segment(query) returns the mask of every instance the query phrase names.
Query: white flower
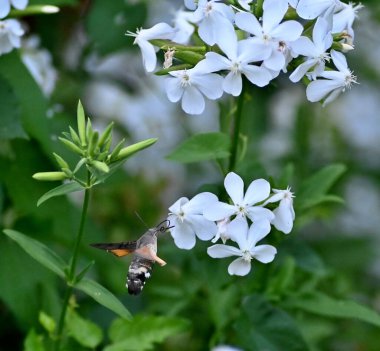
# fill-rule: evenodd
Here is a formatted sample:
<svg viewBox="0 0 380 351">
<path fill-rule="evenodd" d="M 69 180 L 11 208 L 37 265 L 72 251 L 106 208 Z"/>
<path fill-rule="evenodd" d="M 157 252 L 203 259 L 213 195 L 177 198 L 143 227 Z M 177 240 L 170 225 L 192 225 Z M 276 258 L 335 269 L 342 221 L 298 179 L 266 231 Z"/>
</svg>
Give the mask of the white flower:
<svg viewBox="0 0 380 351">
<path fill-rule="evenodd" d="M 265 8 L 263 12 L 262 25 L 259 21 L 253 14 L 246 12 L 237 13 L 235 19 L 236 25 L 241 29 L 253 35 L 252 39 L 255 43 L 266 44 L 271 50 L 271 55 L 263 61 L 264 66 L 271 70 L 280 71 L 285 67 L 286 61 L 285 55 L 283 54 L 286 43 L 296 41 L 302 33 L 303 29 L 302 25 L 296 21 L 291 20 L 281 23 L 282 20 L 286 12 L 287 7 L 278 6 L 277 0 L 267 0 Z"/>
<path fill-rule="evenodd" d="M 293 198 L 294 196 L 289 186 L 286 190 L 273 189 L 274 195 L 269 198 L 264 204 L 277 202 L 280 201 L 279 206 L 273 212 L 275 216 L 271 223 L 279 230 L 286 234 L 290 233 L 293 227 L 293 223 L 295 218 L 295 213 L 293 207 Z"/>
<path fill-rule="evenodd" d="M 354 32 L 352 27 L 353 23 L 357 16 L 357 12 L 364 7 L 362 4 L 356 4 L 355 6 L 353 3 L 343 4 L 343 8 L 340 12 L 333 14 L 333 24 L 332 33 L 340 33 L 346 31 L 352 37 L 354 37 Z"/>
<path fill-rule="evenodd" d="M 227 218 L 217 222 L 217 232 L 212 240 L 213 243 L 217 242 L 220 238 L 222 241 L 224 245 L 225 243 L 230 237 L 228 233 L 228 226 L 230 222 L 231 221 Z"/>
<path fill-rule="evenodd" d="M 204 218 L 203 213 L 204 208 L 211 206 L 217 201 L 217 197 L 213 194 L 205 192 L 197 195 L 190 200 L 185 197 L 183 197 L 176 201 L 169 209 L 170 212 L 168 218 L 174 227 L 170 231 L 175 243 L 177 247 L 188 250 L 194 247 L 196 242 L 196 236 L 202 240 L 209 240 L 214 237 L 217 231 L 217 228 L 215 223 Z"/>
<path fill-rule="evenodd" d="M 204 71 L 200 70 L 197 67 L 187 70 L 172 71 L 168 73 L 173 77 L 166 78 L 165 87 L 168 98 L 171 102 L 177 102 L 182 99 L 181 106 L 184 111 L 189 114 L 200 114 L 204 111 L 205 105 L 205 101 L 203 95 L 212 100 L 218 99 L 222 96 L 223 92 L 222 84 L 223 78 L 217 74 L 213 73 L 205 73 Z"/>
<path fill-rule="evenodd" d="M 12 19 L 7 19 L 9 20 L 0 21 L 0 55 L 8 53 L 14 49 L 12 48 L 19 48 L 21 45 L 21 36 L 25 33 L 19 21 Z"/>
<path fill-rule="evenodd" d="M 217 244 L 208 248 L 207 253 L 214 258 L 221 258 L 233 256 L 239 256 L 228 266 L 228 273 L 231 275 L 236 275 L 243 276 L 248 274 L 251 269 L 251 260 L 254 258 L 263 263 L 269 263 L 273 260 L 277 252 L 276 248 L 270 245 L 255 245 L 261 240 L 270 232 L 271 228 L 267 220 L 257 221 L 252 224 L 248 230 L 248 223 L 243 219 L 241 218 L 231 222 L 230 227 L 231 239 L 238 243 L 239 248 L 229 245 Z"/>
<path fill-rule="evenodd" d="M 234 347 L 227 345 L 219 345 L 215 347 L 210 351 L 242 351 L 242 350 L 235 347 Z"/>
<path fill-rule="evenodd" d="M 223 82 L 223 90 L 228 93 L 234 96 L 240 95 L 242 88 L 242 74 L 246 76 L 249 81 L 257 86 L 262 87 L 268 84 L 272 78 L 271 74 L 263 67 L 250 64 L 250 63 L 262 61 L 271 55 L 271 50 L 268 46 L 261 44 L 257 44 L 249 40 L 244 40 L 238 41 L 235 32 L 231 34 L 218 41 L 219 48 L 228 56 L 226 57 L 214 52 L 207 52 L 205 60 L 200 61 L 198 65 L 206 71 L 213 72 L 224 70 L 229 71 Z"/>
<path fill-rule="evenodd" d="M 173 20 L 174 28 L 176 31 L 176 33 L 172 40 L 174 42 L 182 44 L 187 44 L 189 41 L 194 31 L 194 27 L 190 22 L 190 21 L 192 17 L 192 13 L 188 11 L 178 10 L 175 14 L 175 16 Z"/>
<path fill-rule="evenodd" d="M 318 79 L 310 83 L 307 87 L 306 91 L 307 99 L 312 102 L 321 101 L 319 100 L 325 99 L 322 106 L 324 106 L 334 100 L 340 93 L 345 91 L 347 87 L 350 88 L 353 83 L 357 83 L 356 78 L 351 71 L 347 68 L 347 62 L 345 57 L 342 53 L 331 50 L 331 56 L 333 61 L 338 71 L 325 71 L 319 76 L 326 79 Z"/>
<path fill-rule="evenodd" d="M 195 10 L 197 7 L 197 3 L 196 5 L 197 0 L 184 0 L 184 3 L 186 7 L 187 8 L 191 10 Z"/>
<path fill-rule="evenodd" d="M 298 55 L 306 56 L 306 61 L 299 65 L 289 77 L 292 82 L 298 82 L 307 73 L 313 80 L 325 70 L 325 62 L 330 59 L 330 55 L 326 52 L 331 46 L 333 42 L 333 38 L 331 33 L 331 29 L 328 23 L 324 18 L 320 17 L 317 20 L 313 30 L 313 41 L 306 37 L 302 36 L 292 44 L 292 51 Z M 309 71 L 313 68 L 312 72 Z"/>
<path fill-rule="evenodd" d="M 33 36 L 22 42 L 21 58 L 23 62 L 37 83 L 40 87 L 45 96 L 50 96 L 54 89 L 57 78 L 57 72 L 54 68 L 52 64 L 52 57 L 49 51 L 45 49 L 39 48 L 40 41 L 38 37 Z"/>
<path fill-rule="evenodd" d="M 176 30 L 167 24 L 165 23 L 159 23 L 148 29 L 139 29 L 135 33 L 128 31 L 126 35 L 130 36 L 135 37 L 134 44 L 136 44 L 140 47 L 143 60 L 143 64 L 147 72 L 151 72 L 156 68 L 157 59 L 155 49 L 153 45 L 148 41 L 155 39 L 171 39 L 176 35 Z"/>
<path fill-rule="evenodd" d="M 314 19 L 319 16 L 326 13 L 331 11 L 333 12 L 342 8 L 343 4 L 341 1 L 337 0 L 299 0 L 299 2 L 296 9 L 297 13 L 301 18 L 306 19 Z"/>
<path fill-rule="evenodd" d="M 0 18 L 4 18 L 5 17 L 9 14 L 11 7 L 11 5 L 15 8 L 19 10 L 25 9 L 28 3 L 28 0 L 1 0 L 0 3 Z"/>
<path fill-rule="evenodd" d="M 222 38 L 225 34 L 234 30 L 232 23 L 234 16 L 234 12 L 231 7 L 219 2 L 222 0 L 199 0 L 197 8 L 193 15 L 193 21 L 198 24 L 198 34 L 203 41 L 209 45 L 213 45 L 218 42 L 218 39 Z"/>
<path fill-rule="evenodd" d="M 217 202 L 211 207 L 207 207 L 204 212 L 204 215 L 207 219 L 216 221 L 228 218 L 235 215 L 238 217 L 249 217 L 252 221 L 261 220 L 265 220 L 269 222 L 274 218 L 274 214 L 268 209 L 256 204 L 263 201 L 269 197 L 270 193 L 270 183 L 263 179 L 259 179 L 252 181 L 244 195 L 244 183 L 240 176 L 231 171 L 225 178 L 224 183 L 225 188 L 228 194 L 233 201 L 233 205 L 221 202 Z"/>
</svg>

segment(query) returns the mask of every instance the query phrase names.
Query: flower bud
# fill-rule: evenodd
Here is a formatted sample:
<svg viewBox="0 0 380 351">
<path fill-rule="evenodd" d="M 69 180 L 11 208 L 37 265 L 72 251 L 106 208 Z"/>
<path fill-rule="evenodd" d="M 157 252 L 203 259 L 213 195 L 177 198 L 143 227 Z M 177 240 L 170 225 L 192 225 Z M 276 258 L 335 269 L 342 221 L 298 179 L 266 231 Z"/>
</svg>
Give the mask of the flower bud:
<svg viewBox="0 0 380 351">
<path fill-rule="evenodd" d="M 77 112 L 77 119 L 78 131 L 82 146 L 86 144 L 86 130 L 85 115 L 83 107 L 80 100 L 78 101 Z"/>
<path fill-rule="evenodd" d="M 74 152 L 81 155 L 83 154 L 83 151 L 75 144 L 69 140 L 65 139 L 66 138 L 59 137 L 58 139 L 69 149 Z"/>
<path fill-rule="evenodd" d="M 65 168 L 69 169 L 69 165 L 67 163 L 62 157 L 55 153 L 53 153 L 54 157 L 55 157 L 58 164 L 61 168 Z"/>
<path fill-rule="evenodd" d="M 109 168 L 106 163 L 99 161 L 93 160 L 91 163 L 93 167 L 102 172 L 107 173 L 109 172 Z"/>
<path fill-rule="evenodd" d="M 116 158 L 116 160 L 120 160 L 125 159 L 131 156 L 135 153 L 148 147 L 154 144 L 158 139 L 156 138 L 151 138 L 145 140 L 121 149 Z"/>
<path fill-rule="evenodd" d="M 40 173 L 35 173 L 32 177 L 37 180 L 46 181 L 56 181 L 63 180 L 67 178 L 67 174 L 66 176 L 65 172 L 38 172 Z"/>
<path fill-rule="evenodd" d="M 112 121 L 106 128 L 101 136 L 100 136 L 98 144 L 99 148 L 100 148 L 104 145 L 106 145 L 107 147 L 109 139 L 112 138 L 112 132 L 114 123 Z"/>
</svg>

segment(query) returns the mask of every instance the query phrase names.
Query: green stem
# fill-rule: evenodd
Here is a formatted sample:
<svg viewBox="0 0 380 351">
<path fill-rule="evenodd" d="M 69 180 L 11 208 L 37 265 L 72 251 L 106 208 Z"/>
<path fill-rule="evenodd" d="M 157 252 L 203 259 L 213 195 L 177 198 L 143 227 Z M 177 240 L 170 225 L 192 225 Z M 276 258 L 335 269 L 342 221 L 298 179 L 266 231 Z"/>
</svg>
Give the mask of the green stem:
<svg viewBox="0 0 380 351">
<path fill-rule="evenodd" d="M 69 301 L 73 291 L 73 286 L 75 278 L 75 274 L 78 256 L 80 244 L 84 233 L 84 228 L 88 209 L 90 194 L 90 189 L 86 187 L 85 194 L 82 209 L 81 219 L 74 247 L 69 269 L 67 280 L 68 285 L 66 289 L 65 295 L 61 312 L 55 341 L 54 346 L 54 351 L 59 351 L 61 344 L 65 318 L 68 309 Z"/>
<path fill-rule="evenodd" d="M 231 139 L 232 139 L 231 149 L 231 153 L 230 157 L 228 170 L 230 172 L 234 170 L 236 166 L 238 147 L 240 131 L 242 118 L 242 114 L 244 102 L 244 92 L 245 94 L 244 85 L 244 79 L 243 82 L 243 88 L 241 93 L 237 101 L 236 116 L 235 114 L 234 123 Z"/>
</svg>

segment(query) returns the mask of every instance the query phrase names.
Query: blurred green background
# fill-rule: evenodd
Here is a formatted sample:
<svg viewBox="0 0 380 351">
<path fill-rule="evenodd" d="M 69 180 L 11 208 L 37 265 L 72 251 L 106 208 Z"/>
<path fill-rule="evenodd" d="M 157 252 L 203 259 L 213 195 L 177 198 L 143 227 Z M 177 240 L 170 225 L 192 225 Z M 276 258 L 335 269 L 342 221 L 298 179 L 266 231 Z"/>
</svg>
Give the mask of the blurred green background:
<svg viewBox="0 0 380 351">
<path fill-rule="evenodd" d="M 56 152 L 71 160 L 71 156 L 56 139 L 60 133 L 75 125 L 76 107 L 79 97 L 96 127 L 101 129 L 111 120 L 115 121 L 117 138 L 126 137 L 129 144 L 148 138 L 159 137 L 157 144 L 127 161 L 125 168 L 114 175 L 108 183 L 95 188 L 91 198 L 90 215 L 81 252 L 80 265 L 95 260 L 89 275 L 115 293 L 133 314 L 173 317 L 181 327 L 157 346 L 156 350 L 208 350 L 210 346 L 220 342 L 237 345 L 249 351 L 249 341 L 244 341 L 244 325 L 249 324 L 251 309 L 241 303 L 241 296 L 264 289 L 261 285 L 269 271 L 258 266 L 254 273 L 243 278 L 227 276 L 227 262 L 213 260 L 205 254 L 207 245 L 200 242 L 192 251 L 182 251 L 175 247 L 169 235 L 160 238 L 159 251 L 167 266 L 154 268 L 153 275 L 140 296 L 132 297 L 127 294 L 125 284 L 129 258 L 119 259 L 89 247 L 92 242 L 135 240 L 147 229 L 136 213 L 152 228 L 166 217 L 169 206 L 181 196 L 193 197 L 206 183 L 216 189 L 223 180 L 213 163 L 182 165 L 164 158 L 183 140 L 194 133 L 219 130 L 218 105 L 210 102 L 202 116 L 187 116 L 175 105 L 168 102 L 163 91 L 162 79 L 143 72 L 139 50 L 124 32 L 164 21 L 170 22 L 171 14 L 182 5 L 182 1 L 30 0 L 30 4 L 52 4 L 60 7 L 60 13 L 22 17 L 28 36 L 38 35 L 41 47 L 49 50 L 56 76 L 55 90 L 50 94 L 43 93 L 21 60 L 26 47 L 0 57 L 0 228 L 14 228 L 43 242 L 65 257 L 69 258 L 80 214 L 80 195 L 56 198 L 36 208 L 37 199 L 54 185 L 34 181 L 31 176 L 36 172 L 56 169 L 52 152 Z M 380 65 L 380 3 L 366 0 L 355 28 L 355 50 L 348 54 L 348 63 L 360 82 L 326 108 L 306 102 L 304 86 L 291 84 L 286 78 L 278 79 L 267 88 L 252 90 L 252 99 L 245 107 L 244 131 L 249 140 L 247 157 L 237 170 L 247 182 L 259 177 L 278 179 L 286 173 L 292 174 L 289 184 L 296 195 L 301 182 L 329 163 L 342 163 L 348 168 L 333 190 L 345 199 L 345 203 L 329 203 L 304 211 L 296 218 L 295 231 L 283 243 L 285 251 L 299 258 L 290 290 L 308 283 L 333 296 L 351 298 L 380 312 L 380 121 Z M 38 314 L 41 310 L 58 319 L 64 284 L 32 259 L 10 239 L 0 234 L 0 350 L 22 350 L 25 336 L 32 329 L 41 332 Z M 298 311 L 293 315 L 311 350 L 379 351 L 379 328 L 351 319 L 327 319 L 317 314 Z M 83 295 L 78 294 L 79 312 L 106 330 L 116 316 Z M 286 263 L 280 257 L 277 264 L 278 269 Z M 81 346 L 73 345 L 70 350 L 82 350 Z"/>
</svg>

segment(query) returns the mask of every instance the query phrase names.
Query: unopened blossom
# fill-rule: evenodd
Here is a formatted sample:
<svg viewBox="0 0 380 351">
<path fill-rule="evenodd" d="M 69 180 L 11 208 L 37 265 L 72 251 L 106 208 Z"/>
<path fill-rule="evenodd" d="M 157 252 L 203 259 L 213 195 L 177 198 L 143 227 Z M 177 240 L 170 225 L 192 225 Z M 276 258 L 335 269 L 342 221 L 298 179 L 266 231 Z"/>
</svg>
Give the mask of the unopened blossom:
<svg viewBox="0 0 380 351">
<path fill-rule="evenodd" d="M 343 3 L 338 0 L 299 0 L 296 10 L 299 16 L 304 19 L 314 19 L 321 15 L 331 11 L 331 12 L 335 12 L 343 8 Z"/>
<path fill-rule="evenodd" d="M 304 27 L 298 22 L 293 20 L 282 22 L 286 12 L 287 7 L 277 6 L 277 0 L 267 0 L 266 3 L 267 4 L 263 12 L 262 24 L 252 13 L 246 12 L 240 12 L 236 14 L 235 21 L 237 26 L 241 29 L 253 35 L 251 39 L 253 42 L 266 45 L 271 49 L 271 55 L 263 61 L 264 66 L 272 70 L 279 71 L 285 67 L 286 61 L 285 55 L 283 53 L 286 43 L 292 42 L 298 39 L 301 35 Z"/>
<path fill-rule="evenodd" d="M 338 71 L 325 71 L 318 76 L 325 79 L 318 79 L 310 83 L 307 87 L 306 91 L 307 99 L 312 102 L 315 102 L 324 99 L 323 106 L 324 106 L 332 101 L 342 92 L 351 87 L 352 84 L 357 83 L 356 78 L 348 68 L 346 58 L 342 53 L 332 50 L 331 55 L 332 60 Z"/>
<path fill-rule="evenodd" d="M 248 229 L 248 223 L 243 218 L 239 218 L 230 224 L 231 239 L 238 244 L 239 248 L 230 245 L 218 244 L 212 246 L 208 248 L 207 253 L 214 258 L 223 258 L 233 256 L 239 256 L 228 266 L 228 273 L 231 275 L 237 275 L 242 276 L 246 275 L 250 272 L 252 258 L 264 263 L 272 262 L 277 252 L 276 248 L 270 245 L 257 245 L 257 243 L 265 237 L 271 230 L 270 224 L 266 220 L 259 221 L 261 220 L 255 221 Z"/>
<path fill-rule="evenodd" d="M 207 71 L 213 72 L 222 71 L 229 71 L 224 79 L 223 84 L 223 90 L 228 93 L 234 96 L 240 95 L 242 90 L 242 74 L 253 84 L 262 87 L 270 83 L 272 77 L 266 68 L 255 65 L 251 63 L 263 61 L 271 55 L 271 49 L 267 46 L 263 44 L 257 44 L 248 39 L 239 41 L 234 31 L 231 35 L 227 35 L 217 43 L 220 49 L 225 53 L 227 57 L 214 52 L 209 52 L 205 55 L 206 59 L 197 64 Z"/>
<path fill-rule="evenodd" d="M 0 3 L 0 18 L 2 18 L 6 17 L 9 13 L 11 9 L 11 5 L 15 8 L 19 10 L 21 10 L 25 9 L 28 3 L 28 0 L 1 0 Z"/>
<path fill-rule="evenodd" d="M 182 197 L 169 207 L 169 211 L 168 220 L 175 226 L 170 231 L 175 243 L 177 247 L 188 250 L 194 248 L 196 241 L 196 237 L 202 240 L 209 240 L 213 238 L 218 230 L 215 223 L 207 219 L 203 216 L 203 212 L 206 207 L 211 206 L 217 201 L 217 197 L 213 194 L 205 192 L 194 196 L 190 201 L 187 197 Z"/>
<path fill-rule="evenodd" d="M 219 99 L 223 93 L 222 82 L 223 84 L 223 79 L 220 75 L 213 73 L 206 73 L 202 70 L 201 70 L 196 67 L 186 70 L 171 71 L 165 82 L 165 87 L 168 98 L 171 102 L 177 102 L 181 100 L 181 107 L 186 113 L 195 115 L 200 114 L 204 111 L 205 105 L 204 95 L 211 100 Z"/>
<path fill-rule="evenodd" d="M 353 24 L 357 16 L 358 11 L 363 8 L 363 4 L 355 4 L 351 3 L 343 4 L 343 9 L 333 15 L 333 25 L 332 32 L 335 33 L 347 32 L 352 38 L 354 37 Z"/>
<path fill-rule="evenodd" d="M 306 74 L 314 80 L 319 75 L 325 70 L 325 62 L 329 60 L 331 56 L 326 52 L 331 46 L 333 42 L 333 38 L 331 33 L 331 29 L 328 23 L 324 18 L 320 17 L 316 22 L 313 29 L 313 35 L 312 40 L 307 37 L 302 36 L 292 44 L 293 52 L 306 57 L 305 61 L 296 68 L 289 78 L 293 82 L 298 82 Z"/>
<path fill-rule="evenodd" d="M 0 21 L 0 55 L 11 52 L 15 48 L 19 48 L 21 45 L 21 36 L 25 33 L 19 21 L 12 19 L 8 19 L 6 20 Z"/>
<path fill-rule="evenodd" d="M 147 72 L 151 72 L 155 69 L 157 62 L 156 51 L 153 45 L 148 41 L 155 39 L 171 39 L 176 35 L 176 30 L 167 24 L 165 23 L 159 23 L 148 29 L 138 29 L 135 33 L 128 31 L 127 34 L 129 36 L 135 37 L 134 44 L 137 44 L 140 48 L 143 60 L 143 64 Z"/>
<path fill-rule="evenodd" d="M 295 218 L 295 214 L 293 206 L 293 198 L 294 196 L 289 187 L 286 190 L 272 189 L 274 193 L 269 199 L 265 201 L 265 204 L 271 203 L 280 202 L 279 206 L 273 211 L 275 218 L 271 222 L 275 227 L 277 229 L 282 232 L 286 234 L 290 233 L 293 227 L 293 223 Z"/>
<path fill-rule="evenodd" d="M 221 0 L 199 0 L 197 7 L 193 15 L 193 20 L 198 26 L 198 33 L 200 38 L 208 45 L 213 45 L 230 32 L 234 30 L 233 26 L 234 12 L 231 7 L 221 2 Z"/>
<path fill-rule="evenodd" d="M 244 195 L 244 183 L 240 176 L 233 172 L 229 172 L 225 178 L 224 183 L 225 188 L 233 203 L 234 204 L 229 204 L 222 202 L 217 202 L 211 207 L 207 207 L 204 212 L 205 217 L 211 220 L 217 221 L 235 216 L 244 218 L 247 217 L 253 221 L 260 220 L 265 220 L 269 222 L 274 219 L 274 214 L 269 210 L 258 204 L 268 198 L 270 194 L 270 186 L 269 182 L 263 179 L 253 180 Z"/>
</svg>

